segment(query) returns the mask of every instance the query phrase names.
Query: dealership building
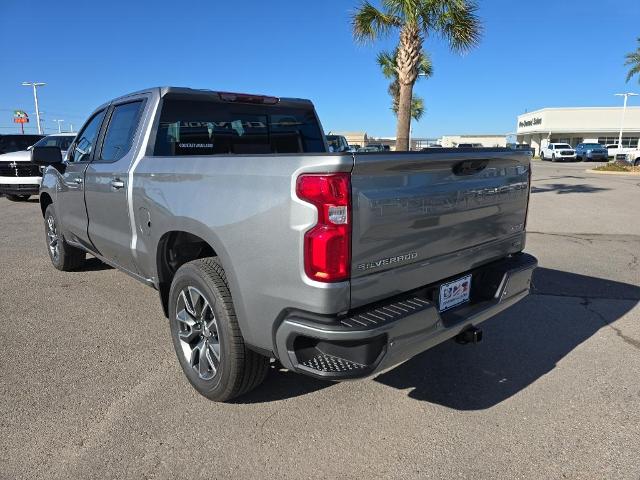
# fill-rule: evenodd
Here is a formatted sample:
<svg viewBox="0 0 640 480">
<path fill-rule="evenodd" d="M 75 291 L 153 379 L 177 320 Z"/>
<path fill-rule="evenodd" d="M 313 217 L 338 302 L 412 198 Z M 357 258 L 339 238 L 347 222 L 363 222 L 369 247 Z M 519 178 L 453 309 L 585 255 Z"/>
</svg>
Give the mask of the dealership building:
<svg viewBox="0 0 640 480">
<path fill-rule="evenodd" d="M 622 147 L 638 147 L 640 135 L 640 107 L 626 107 L 623 124 L 623 107 L 577 107 L 575 108 L 545 108 L 519 115 L 517 119 L 516 139 L 518 144 L 528 144 L 535 149 L 535 155 L 539 154 L 540 148 L 545 146 L 549 143 L 568 143 L 574 147 L 580 143 L 617 144 L 621 126 L 623 125 Z"/>
</svg>

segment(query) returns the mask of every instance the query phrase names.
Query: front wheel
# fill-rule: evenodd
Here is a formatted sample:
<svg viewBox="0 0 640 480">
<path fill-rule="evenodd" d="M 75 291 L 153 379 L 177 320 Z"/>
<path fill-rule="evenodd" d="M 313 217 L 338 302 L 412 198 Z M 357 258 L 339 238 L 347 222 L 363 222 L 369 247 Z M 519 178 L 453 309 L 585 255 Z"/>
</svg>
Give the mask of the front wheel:
<svg viewBox="0 0 640 480">
<path fill-rule="evenodd" d="M 634 166 L 640 166 L 640 158 L 639 158 L 634 161 Z"/>
<path fill-rule="evenodd" d="M 12 194 L 8 194 L 10 195 L 6 195 L 7 199 L 14 202 L 23 202 L 28 200 L 29 199 L 31 195 L 22 194 L 18 195 Z"/>
<path fill-rule="evenodd" d="M 209 257 L 188 262 L 179 268 L 174 277 L 169 294 L 169 306 L 170 328 L 173 344 L 181 366 L 190 383 L 202 395 L 212 400 L 222 402 L 230 400 L 247 392 L 258 386 L 266 377 L 269 366 L 269 359 L 251 350 L 246 346 L 238 324 L 224 269 L 215 257 Z"/>
<path fill-rule="evenodd" d="M 541 161 L 544 161 L 545 159 L 544 153 L 542 152 L 541 151 L 540 156 Z"/>
<path fill-rule="evenodd" d="M 71 271 L 76 269 L 82 265 L 86 257 L 86 253 L 82 250 L 68 244 L 60 231 L 53 204 L 50 204 L 45 211 L 45 229 L 48 252 L 52 263 L 56 269 L 63 271 Z"/>
</svg>

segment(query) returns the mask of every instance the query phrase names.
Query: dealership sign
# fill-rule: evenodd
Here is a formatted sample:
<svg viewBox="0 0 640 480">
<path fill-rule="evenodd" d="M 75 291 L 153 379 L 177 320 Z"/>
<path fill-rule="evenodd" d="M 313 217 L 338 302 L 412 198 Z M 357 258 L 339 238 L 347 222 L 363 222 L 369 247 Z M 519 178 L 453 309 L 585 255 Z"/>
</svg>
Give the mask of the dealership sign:
<svg viewBox="0 0 640 480">
<path fill-rule="evenodd" d="M 519 128 L 523 128 L 540 125 L 542 124 L 542 118 L 540 117 L 534 117 L 533 119 L 527 120 L 523 120 L 519 121 Z"/>
<path fill-rule="evenodd" d="M 14 123 L 20 124 L 22 134 L 24 134 L 24 124 L 29 122 L 29 118 L 27 113 L 21 110 L 15 110 L 13 115 L 13 119 Z"/>
<path fill-rule="evenodd" d="M 14 123 L 18 123 L 20 124 L 27 123 L 29 122 L 29 118 L 26 112 L 25 112 L 21 110 L 15 110 L 14 112 L 13 119 Z"/>
</svg>

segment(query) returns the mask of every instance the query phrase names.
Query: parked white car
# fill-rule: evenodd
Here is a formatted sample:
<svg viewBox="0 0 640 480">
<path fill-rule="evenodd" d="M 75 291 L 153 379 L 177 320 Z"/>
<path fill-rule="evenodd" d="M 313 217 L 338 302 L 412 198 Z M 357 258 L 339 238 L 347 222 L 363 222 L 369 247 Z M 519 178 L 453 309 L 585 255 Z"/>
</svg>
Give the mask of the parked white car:
<svg viewBox="0 0 640 480">
<path fill-rule="evenodd" d="M 576 161 L 576 152 L 569 144 L 565 143 L 550 143 L 545 147 L 541 149 L 540 156 L 540 160 L 550 160 L 554 162 L 557 161 L 571 160 Z"/>
<path fill-rule="evenodd" d="M 30 163 L 31 147 L 26 150 L 19 151 L 0 155 L 0 194 L 4 194 L 9 200 L 16 201 L 26 201 L 32 195 L 38 194 L 42 176 L 41 168 L 34 164 Z M 76 135 L 75 133 L 61 133 L 47 136 L 36 142 L 34 145 L 39 147 L 50 146 L 57 147 L 62 150 L 64 155 L 68 149 Z"/>
<path fill-rule="evenodd" d="M 625 151 L 616 154 L 614 158 L 616 162 L 625 162 L 632 166 L 640 166 L 640 148 L 630 148 L 626 149 L 620 149 Z"/>
</svg>

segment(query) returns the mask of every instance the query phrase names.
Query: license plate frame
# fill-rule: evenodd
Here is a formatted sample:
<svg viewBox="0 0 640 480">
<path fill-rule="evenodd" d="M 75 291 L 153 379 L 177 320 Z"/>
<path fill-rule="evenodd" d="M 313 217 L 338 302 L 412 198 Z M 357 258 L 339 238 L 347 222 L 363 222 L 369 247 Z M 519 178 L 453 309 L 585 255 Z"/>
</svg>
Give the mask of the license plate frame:
<svg viewBox="0 0 640 480">
<path fill-rule="evenodd" d="M 442 284 L 439 288 L 438 306 L 440 313 L 466 303 L 470 300 L 470 292 L 471 288 L 472 274 L 468 274 L 446 283 Z"/>
</svg>

